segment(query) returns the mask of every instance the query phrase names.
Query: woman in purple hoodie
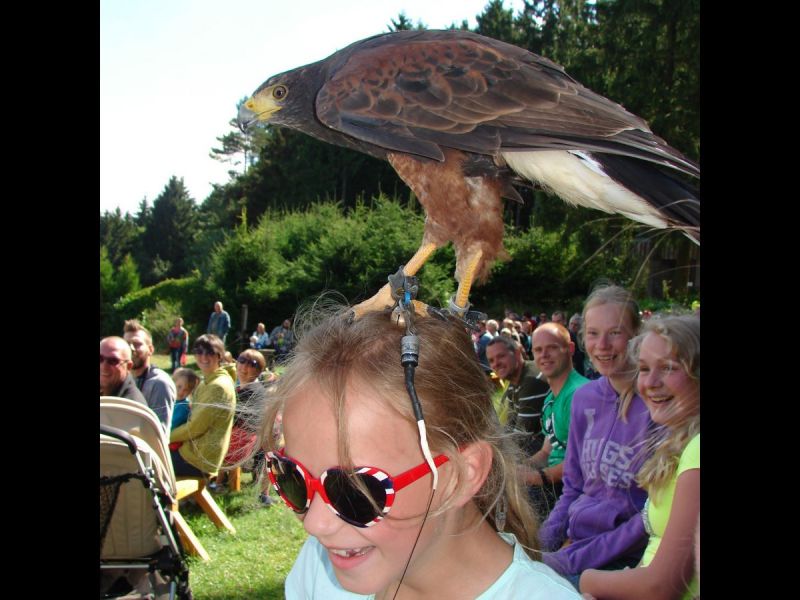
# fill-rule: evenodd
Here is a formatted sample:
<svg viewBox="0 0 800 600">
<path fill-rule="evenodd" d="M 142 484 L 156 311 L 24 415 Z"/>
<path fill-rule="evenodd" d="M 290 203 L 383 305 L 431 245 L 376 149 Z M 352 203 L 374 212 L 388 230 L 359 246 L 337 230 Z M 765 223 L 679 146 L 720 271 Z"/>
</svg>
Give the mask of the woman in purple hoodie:
<svg viewBox="0 0 800 600">
<path fill-rule="evenodd" d="M 653 426 L 648 409 L 635 390 L 635 369 L 627 354 L 628 341 L 637 334 L 641 323 L 637 304 L 625 289 L 615 286 L 596 288 L 585 302 L 581 335 L 588 355 L 594 368 L 602 377 L 579 388 L 573 398 L 563 477 L 563 493 L 540 530 L 544 562 L 572 581 L 576 588 L 581 573 L 587 568 L 619 569 L 638 565 L 648 539 L 640 514 L 648 494 L 635 483 L 635 476 L 648 456 L 647 437 Z"/>
</svg>

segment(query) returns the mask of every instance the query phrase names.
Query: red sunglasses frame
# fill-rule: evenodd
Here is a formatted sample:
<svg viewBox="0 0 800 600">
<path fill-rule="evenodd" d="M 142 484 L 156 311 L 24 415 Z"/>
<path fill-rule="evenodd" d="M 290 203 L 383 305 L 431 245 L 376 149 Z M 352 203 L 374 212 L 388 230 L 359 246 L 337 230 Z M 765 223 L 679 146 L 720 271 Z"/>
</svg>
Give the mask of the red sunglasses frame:
<svg viewBox="0 0 800 600">
<path fill-rule="evenodd" d="M 303 514 L 307 512 L 315 493 L 319 493 L 323 501 L 334 514 L 349 524 L 363 528 L 373 526 L 382 520 L 389 511 L 394 502 L 395 493 L 431 472 L 430 467 L 426 461 L 394 477 L 379 468 L 362 466 L 354 469 L 353 473 L 372 477 L 383 485 L 386 495 L 386 502 L 382 509 L 382 513 L 366 523 L 361 523 L 342 515 L 330 500 L 324 487 L 325 480 L 331 471 L 345 472 L 338 467 L 331 467 L 325 470 L 319 478 L 313 477 L 307 468 L 297 460 L 286 455 L 283 448 L 275 452 L 267 452 L 268 462 L 267 472 L 274 489 L 285 503 L 296 513 Z M 303 478 L 306 488 L 306 502 L 304 507 L 297 506 L 284 495 L 268 463 L 274 461 L 283 461 L 291 463 Z M 440 454 L 434 458 L 434 464 L 438 467 L 450 460 L 446 455 Z"/>
</svg>

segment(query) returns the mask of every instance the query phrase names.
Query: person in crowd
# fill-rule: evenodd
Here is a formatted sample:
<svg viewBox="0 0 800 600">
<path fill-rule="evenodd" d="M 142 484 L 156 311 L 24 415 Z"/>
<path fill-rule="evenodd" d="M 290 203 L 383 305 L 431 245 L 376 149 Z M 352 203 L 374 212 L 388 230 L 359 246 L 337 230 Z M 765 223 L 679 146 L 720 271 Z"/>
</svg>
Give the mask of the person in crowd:
<svg viewBox="0 0 800 600">
<path fill-rule="evenodd" d="M 579 342 L 579 333 L 582 321 L 580 313 L 575 313 L 570 318 L 568 324 L 568 328 L 571 340 L 575 346 L 575 350 L 572 357 L 573 367 L 579 374 L 591 379 L 587 374 L 586 364 L 586 355 Z"/>
<path fill-rule="evenodd" d="M 274 328 L 270 334 L 270 344 L 275 350 L 275 361 L 282 364 L 294 346 L 294 334 L 292 330 L 291 319 L 285 319 L 281 325 Z"/>
<path fill-rule="evenodd" d="M 176 400 L 172 415 L 171 430 L 183 425 L 188 419 L 191 408 L 191 395 L 199 384 L 201 380 L 194 370 L 183 367 L 178 369 L 171 375 L 176 388 Z M 182 442 L 169 443 L 170 450 L 179 448 Z"/>
<path fill-rule="evenodd" d="M 142 394 L 136 386 L 136 383 L 130 372 L 133 362 L 131 358 L 131 347 L 124 339 L 116 336 L 111 336 L 100 340 L 100 375 L 99 379 L 100 395 L 105 396 L 122 397 L 140 402 L 146 406 L 147 402 Z"/>
<path fill-rule="evenodd" d="M 237 364 L 233 357 L 232 353 L 226 350 L 223 355 L 223 358 L 220 365 L 232 379 L 232 381 L 236 382 L 238 377 L 237 372 Z"/>
<path fill-rule="evenodd" d="M 306 329 L 286 367 L 263 421 L 259 443 L 268 450 L 268 474 L 282 500 L 299 515 L 309 535 L 285 581 L 286 598 L 423 598 L 446 597 L 551 600 L 580 598 L 570 584 L 537 560 L 536 519 L 514 472 L 519 450 L 502 432 L 492 405 L 490 383 L 474 357 L 474 350 L 463 324 L 431 317 L 414 320 L 419 347 L 418 364 L 413 373 L 413 389 L 425 418 L 415 417 L 400 356 L 405 329 L 392 322 L 387 312 L 369 312 L 353 322 L 348 309 Z M 284 445 L 277 448 L 272 426 L 281 413 Z"/>
<path fill-rule="evenodd" d="M 258 323 L 256 329 L 250 337 L 250 348 L 259 349 L 264 349 L 270 347 L 270 336 L 266 331 L 264 323 Z"/>
<path fill-rule="evenodd" d="M 236 411 L 229 447 L 222 465 L 234 466 L 244 461 L 248 456 L 252 455 L 255 448 L 257 434 L 253 424 L 255 415 L 263 413 L 266 396 L 265 386 L 259 381 L 259 377 L 266 367 L 266 361 L 261 353 L 253 349 L 246 349 L 238 357 L 236 361 L 236 370 L 237 374 L 236 391 L 237 398 Z M 217 479 L 217 486 L 225 485 L 227 478 L 224 470 Z"/>
<path fill-rule="evenodd" d="M 492 339 L 498 335 L 498 323 L 495 319 L 490 319 L 485 322 L 485 330 L 480 337 L 475 348 L 476 353 L 479 361 L 486 371 L 491 368 L 486 352 L 487 345 Z"/>
<path fill-rule="evenodd" d="M 203 380 L 195 390 L 192 396 L 192 408 L 187 422 L 171 431 L 170 442 L 185 442 L 176 450 L 170 450 L 176 476 L 203 477 L 216 475 L 228 450 L 236 405 L 236 396 L 233 381 L 226 371 L 220 366 L 225 350 L 222 340 L 214 335 L 206 334 L 199 337 L 194 343 L 193 352 L 197 363 L 203 375 Z"/>
<path fill-rule="evenodd" d="M 124 339 L 131 345 L 133 366 L 131 370 L 137 385 L 149 406 L 157 416 L 163 427 L 165 432 L 169 432 L 176 395 L 176 389 L 171 377 L 165 371 L 151 364 L 151 358 L 154 353 L 151 334 L 135 318 L 124 322 Z"/>
<path fill-rule="evenodd" d="M 571 406 L 574 393 L 589 381 L 572 368 L 572 354 L 574 346 L 565 327 L 554 321 L 542 325 L 533 332 L 532 347 L 535 363 L 549 387 L 541 412 L 541 419 L 544 442 L 542 447 L 521 470 L 541 518 L 546 518 L 562 491 L 563 462 L 567 448 Z"/>
<path fill-rule="evenodd" d="M 541 425 L 541 417 L 544 400 L 549 390 L 547 382 L 541 378 L 539 370 L 533 361 L 523 360 L 521 346 L 511 339 L 502 335 L 491 339 L 486 350 L 487 358 L 492 369 L 507 385 L 497 407 L 498 417 L 508 430 L 515 433 L 525 456 L 530 456 L 539 451 L 544 441 Z"/>
<path fill-rule="evenodd" d="M 628 341 L 637 334 L 640 326 L 638 306 L 629 292 L 617 285 L 596 288 L 589 296 L 583 308 L 583 337 L 587 354 L 601 377 L 582 386 L 573 395 L 566 455 L 563 464 L 563 493 L 540 530 L 544 562 L 569 579 L 577 588 L 579 575 L 588 568 L 619 569 L 637 565 L 647 541 L 641 514 L 647 494 L 635 481 L 635 476 L 648 456 L 647 440 L 652 424 L 646 405 L 635 389 L 635 368 L 628 354 Z"/>
<path fill-rule="evenodd" d="M 638 390 L 646 405 L 654 422 L 660 426 L 650 443 L 654 451 L 637 475 L 637 482 L 649 492 L 642 518 L 650 538 L 639 568 L 617 571 L 585 570 L 580 580 L 580 589 L 601 600 L 670 599 L 690 600 L 698 595 L 698 583 L 693 558 L 695 539 L 700 509 L 700 321 L 698 317 L 689 315 L 648 320 L 641 335 L 633 340 L 631 353 L 638 362 Z"/>
<path fill-rule="evenodd" d="M 167 341 L 169 349 L 171 362 L 171 369 L 173 373 L 185 363 L 185 356 L 188 351 L 189 337 L 189 333 L 183 326 L 184 320 L 178 316 L 175 321 L 173 326 L 169 331 L 167 335 Z"/>
<path fill-rule="evenodd" d="M 223 304 L 220 300 L 214 303 L 213 310 L 209 318 L 207 329 L 207 333 L 215 335 L 220 338 L 223 343 L 225 343 L 227 334 L 231 327 L 231 319 L 229 313 L 223 309 Z"/>
<path fill-rule="evenodd" d="M 507 318 L 503 320 L 501 331 L 500 330 L 500 334 L 510 337 L 515 341 L 521 345 L 521 340 L 519 334 L 515 328 L 513 319 Z"/>
<path fill-rule="evenodd" d="M 527 320 L 523 321 L 518 320 L 514 322 L 514 327 L 519 337 L 519 340 L 522 347 L 523 357 L 527 360 L 532 360 L 531 347 L 531 330 L 529 322 Z"/>
<path fill-rule="evenodd" d="M 563 311 L 557 310 L 552 312 L 550 321 L 559 324 L 566 327 L 567 324 L 565 320 L 565 316 Z"/>
</svg>

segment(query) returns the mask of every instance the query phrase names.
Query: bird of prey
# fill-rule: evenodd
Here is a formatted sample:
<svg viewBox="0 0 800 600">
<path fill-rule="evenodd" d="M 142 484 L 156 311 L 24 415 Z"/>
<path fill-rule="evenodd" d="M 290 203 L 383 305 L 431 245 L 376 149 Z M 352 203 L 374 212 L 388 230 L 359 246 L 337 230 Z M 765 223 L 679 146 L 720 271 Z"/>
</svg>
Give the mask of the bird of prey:
<svg viewBox="0 0 800 600">
<path fill-rule="evenodd" d="M 266 122 L 295 129 L 325 141 L 387 160 L 416 195 L 427 214 L 421 247 L 405 267 L 405 273 L 413 276 L 436 248 L 452 241 L 456 255 L 456 278 L 460 285 L 449 309 L 466 312 L 470 285 L 486 280 L 494 259 L 503 254 L 503 197 L 522 202 L 514 186 L 536 184 L 572 204 L 620 214 L 655 228 L 679 228 L 699 244 L 699 198 L 693 187 L 667 172 L 679 172 L 699 179 L 700 167 L 652 133 L 645 121 L 580 84 L 554 62 L 510 44 L 467 31 L 397 31 L 360 40 L 322 60 L 268 78 L 240 108 L 239 124 L 244 131 L 251 123 Z M 378 294 L 356 307 L 356 315 L 394 304 L 389 283 Z"/>
</svg>

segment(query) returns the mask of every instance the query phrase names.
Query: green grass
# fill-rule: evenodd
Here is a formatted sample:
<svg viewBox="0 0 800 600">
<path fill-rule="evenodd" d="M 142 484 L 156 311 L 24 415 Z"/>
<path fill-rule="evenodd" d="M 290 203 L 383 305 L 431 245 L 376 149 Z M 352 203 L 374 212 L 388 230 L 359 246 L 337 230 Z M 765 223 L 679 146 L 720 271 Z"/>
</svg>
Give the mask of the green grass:
<svg viewBox="0 0 800 600">
<path fill-rule="evenodd" d="M 151 364 L 166 371 L 167 373 L 171 373 L 171 359 L 169 354 L 153 354 L 151 358 Z M 186 367 L 194 370 L 199 371 L 199 367 L 197 366 L 195 358 L 193 354 L 187 354 Z"/>
<path fill-rule="evenodd" d="M 268 600 L 284 599 L 284 581 L 307 535 L 300 522 L 282 502 L 267 508 L 258 502 L 258 486 L 247 485 L 252 479 L 250 474 L 243 473 L 241 491 L 214 494 L 215 499 L 236 529 L 236 536 L 217 528 L 197 505 L 182 503 L 181 513 L 210 555 L 212 560 L 206 563 L 196 557 L 189 556 L 190 584 L 196 600 L 232 600 L 257 598 Z"/>
<path fill-rule="evenodd" d="M 258 502 L 259 486 L 247 485 L 253 480 L 250 474 L 242 473 L 242 491 L 214 494 L 214 498 L 236 529 L 236 536 L 217 528 L 196 504 L 181 502 L 181 513 L 212 558 L 208 563 L 189 555 L 190 583 L 195 600 L 235 600 L 256 598 L 266 600 L 280 600 L 284 598 L 284 581 L 307 535 L 300 522 L 288 508 L 273 495 L 278 502 L 267 509 Z M 152 363 L 170 373 L 171 361 L 168 354 L 154 354 L 151 359 Z M 194 355 L 188 354 L 186 367 L 198 370 Z"/>
</svg>

